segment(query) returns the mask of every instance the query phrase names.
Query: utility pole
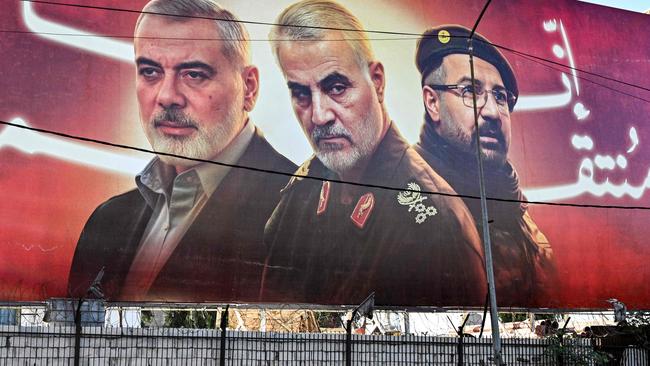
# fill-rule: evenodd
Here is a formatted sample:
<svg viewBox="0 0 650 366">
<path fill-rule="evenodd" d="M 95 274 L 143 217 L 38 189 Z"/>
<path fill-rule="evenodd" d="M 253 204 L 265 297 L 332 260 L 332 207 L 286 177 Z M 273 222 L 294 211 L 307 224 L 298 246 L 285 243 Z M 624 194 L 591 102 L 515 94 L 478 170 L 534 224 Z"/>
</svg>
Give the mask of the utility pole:
<svg viewBox="0 0 650 366">
<path fill-rule="evenodd" d="M 490 235 L 488 217 L 483 163 L 479 132 L 477 100 L 477 93 L 472 93 L 473 100 L 474 122 L 475 139 L 479 176 L 480 195 L 482 219 L 482 229 L 488 287 L 491 321 L 494 358 L 495 363 L 500 366 L 504 365 L 501 355 L 501 342 L 498 324 L 498 312 L 495 287 Z M 472 87 L 476 86 L 475 79 L 475 72 L 473 58 L 473 36 L 481 20 L 491 1 L 487 0 L 479 16 L 476 21 L 468 39 L 469 59 Z"/>
</svg>

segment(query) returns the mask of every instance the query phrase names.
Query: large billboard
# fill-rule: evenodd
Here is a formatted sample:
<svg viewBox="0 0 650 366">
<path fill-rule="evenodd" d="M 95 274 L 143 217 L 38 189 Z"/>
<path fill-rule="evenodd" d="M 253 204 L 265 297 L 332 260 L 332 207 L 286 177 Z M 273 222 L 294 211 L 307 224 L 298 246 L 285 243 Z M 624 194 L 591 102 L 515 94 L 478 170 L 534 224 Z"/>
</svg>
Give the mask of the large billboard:
<svg viewBox="0 0 650 366">
<path fill-rule="evenodd" d="M 5 0 L 1 18 L 0 139 L 0 302 L 39 301 L 52 297 L 84 296 L 101 271 L 101 290 L 107 300 L 140 302 L 356 304 L 374 291 L 381 306 L 481 307 L 486 302 L 487 286 L 474 114 L 478 119 L 497 300 L 500 306 L 519 308 L 594 309 L 609 307 L 606 299 L 617 298 L 632 308 L 650 308 L 648 224 L 650 217 L 649 128 L 643 124 L 650 113 L 650 54 L 647 35 L 648 16 L 571 1 L 494 1 L 488 6 L 472 42 L 474 76 L 470 70 L 468 35 L 484 6 L 484 1 L 409 0 L 399 1 L 342 0 L 337 4 L 309 2 L 287 9 L 294 1 L 220 1 L 240 21 L 189 0 L 190 11 L 162 0 L 137 22 L 146 1 L 95 0 L 58 2 Z"/>
</svg>

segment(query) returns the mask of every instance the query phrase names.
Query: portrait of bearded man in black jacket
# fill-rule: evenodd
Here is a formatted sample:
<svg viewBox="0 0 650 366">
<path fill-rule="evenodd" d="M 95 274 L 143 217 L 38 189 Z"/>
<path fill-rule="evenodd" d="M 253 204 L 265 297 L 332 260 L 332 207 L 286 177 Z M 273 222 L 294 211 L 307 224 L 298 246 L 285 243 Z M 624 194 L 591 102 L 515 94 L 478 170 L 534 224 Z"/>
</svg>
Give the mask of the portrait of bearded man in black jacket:
<svg viewBox="0 0 650 366">
<path fill-rule="evenodd" d="M 494 265 L 496 292 L 501 306 L 535 306 L 548 304 L 548 286 L 556 273 L 550 243 L 529 215 L 526 199 L 521 190 L 517 173 L 508 157 L 511 140 L 511 115 L 518 96 L 517 82 L 513 69 L 501 52 L 482 36 L 475 32 L 473 41 L 474 85 L 470 69 L 468 40 L 471 30 L 458 25 L 443 25 L 425 31 L 417 44 L 416 63 L 422 77 L 422 93 L 426 114 L 419 141 L 414 147 L 434 170 L 444 178 L 459 195 L 468 196 L 463 198 L 478 227 L 481 222 L 481 209 L 479 183 L 476 142 L 476 132 L 479 134 L 488 202 L 488 215 Z M 474 124 L 474 94 L 478 116 L 478 132 Z"/>
</svg>

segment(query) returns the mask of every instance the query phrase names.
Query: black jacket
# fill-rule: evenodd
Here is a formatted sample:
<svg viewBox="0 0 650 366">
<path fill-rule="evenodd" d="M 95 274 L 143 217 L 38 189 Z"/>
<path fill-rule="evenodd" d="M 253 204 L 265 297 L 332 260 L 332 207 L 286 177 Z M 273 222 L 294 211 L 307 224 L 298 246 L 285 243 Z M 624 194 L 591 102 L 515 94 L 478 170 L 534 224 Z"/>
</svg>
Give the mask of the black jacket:
<svg viewBox="0 0 650 366">
<path fill-rule="evenodd" d="M 293 178 L 283 191 L 281 200 L 265 228 L 265 241 L 270 250 L 259 301 L 323 304 L 358 304 L 371 292 L 376 292 L 376 302 L 380 305 L 428 306 L 481 305 L 486 295 L 486 285 L 481 244 L 470 214 L 461 200 L 454 197 L 403 191 L 409 188 L 415 191 L 449 193 L 451 189 L 402 138 L 393 125 L 379 144 L 362 177 L 361 183 L 393 187 L 395 190 L 361 186 L 349 186 L 353 199 L 346 203 L 341 195 L 344 185 L 331 182 L 326 208 L 319 211 L 319 204 L 324 202 L 323 181 L 306 178 Z M 297 174 L 334 180 L 339 178 L 315 157 L 301 166 Z M 371 205 L 367 199 L 370 193 L 374 199 Z M 365 207 L 360 216 L 359 207 Z"/>
<path fill-rule="evenodd" d="M 254 300 L 257 295 L 265 252 L 262 243 L 263 227 L 280 197 L 280 190 L 288 180 L 287 176 L 235 168 L 231 168 L 190 227 L 162 269 L 145 298 L 149 301 L 202 302 L 242 302 Z M 120 295 L 121 290 L 152 212 L 137 189 L 112 198 L 99 206 L 89 218 L 79 238 L 70 272 L 69 291 L 74 297 L 83 295 L 101 268 L 105 265 L 105 275 L 101 283 L 108 300 L 130 301 Z M 272 148 L 257 129 L 251 141 L 237 165 L 288 173 L 292 173 L 296 166 Z"/>
<path fill-rule="evenodd" d="M 545 235 L 540 231 L 528 212 L 527 204 L 520 202 L 526 200 L 520 188 L 517 174 L 510 162 L 506 162 L 502 167 L 485 166 L 484 173 L 487 197 L 500 200 L 488 200 L 488 216 L 494 268 L 496 292 L 500 306 L 513 307 L 546 307 L 551 305 L 551 289 L 556 273 L 551 246 Z M 469 209 L 480 233 L 482 220 L 477 162 L 475 157 L 459 151 L 444 141 L 429 124 L 424 125 L 419 142 L 414 147 L 427 163 L 447 181 L 457 194 L 477 198 L 464 197 L 463 200 Z"/>
</svg>

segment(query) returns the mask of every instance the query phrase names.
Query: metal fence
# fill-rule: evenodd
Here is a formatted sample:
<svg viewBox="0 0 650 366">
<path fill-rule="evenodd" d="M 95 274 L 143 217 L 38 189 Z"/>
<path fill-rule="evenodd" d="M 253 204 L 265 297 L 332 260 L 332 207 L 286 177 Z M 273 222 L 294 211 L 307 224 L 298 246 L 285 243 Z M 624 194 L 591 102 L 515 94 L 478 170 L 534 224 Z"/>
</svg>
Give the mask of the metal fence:
<svg viewBox="0 0 650 366">
<path fill-rule="evenodd" d="M 0 365 L 75 365 L 76 360 L 79 365 L 166 365 L 344 365 L 346 341 L 344 334 L 256 332 L 246 331 L 227 331 L 198 329 L 82 327 L 79 333 L 75 327 L 61 326 L 26 327 L 17 326 L 0 326 Z M 353 335 L 351 365 L 492 365 L 492 345 L 490 339 L 415 336 L 409 335 L 395 336 Z M 574 365 L 577 359 L 586 358 L 593 350 L 589 339 L 572 339 L 571 355 L 563 359 L 556 354 L 548 352 L 550 344 L 548 340 L 528 339 L 503 339 L 503 359 L 507 365 Z M 647 352 L 628 347 L 623 354 L 622 365 L 648 365 Z M 78 335 L 79 342 L 78 361 L 75 357 L 75 339 Z M 586 361 L 585 365 L 596 365 L 594 361 Z"/>
</svg>

